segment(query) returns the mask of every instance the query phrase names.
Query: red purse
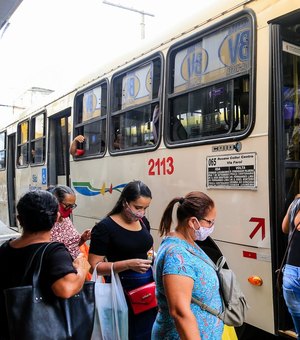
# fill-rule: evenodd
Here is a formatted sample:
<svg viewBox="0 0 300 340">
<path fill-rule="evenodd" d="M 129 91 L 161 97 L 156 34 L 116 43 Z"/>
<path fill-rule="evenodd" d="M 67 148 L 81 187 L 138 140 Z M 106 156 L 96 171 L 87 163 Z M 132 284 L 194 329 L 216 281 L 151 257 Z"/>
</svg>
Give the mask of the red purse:
<svg viewBox="0 0 300 340">
<path fill-rule="evenodd" d="M 155 288 L 156 286 L 154 281 L 150 283 L 142 286 L 132 290 L 126 292 L 127 297 L 132 308 L 134 314 L 138 314 L 146 311 L 153 308 L 157 307 L 157 302 L 155 294 Z"/>
</svg>

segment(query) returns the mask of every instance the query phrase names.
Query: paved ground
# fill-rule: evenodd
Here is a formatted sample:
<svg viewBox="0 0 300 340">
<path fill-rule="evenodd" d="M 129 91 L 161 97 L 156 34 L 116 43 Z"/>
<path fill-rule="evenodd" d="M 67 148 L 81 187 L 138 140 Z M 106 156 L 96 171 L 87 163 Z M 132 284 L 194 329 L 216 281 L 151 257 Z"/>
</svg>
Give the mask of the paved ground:
<svg viewBox="0 0 300 340">
<path fill-rule="evenodd" d="M 4 242 L 4 241 L 13 237 L 15 237 L 19 234 L 13 230 L 9 228 L 0 220 L 0 244 Z"/>
</svg>

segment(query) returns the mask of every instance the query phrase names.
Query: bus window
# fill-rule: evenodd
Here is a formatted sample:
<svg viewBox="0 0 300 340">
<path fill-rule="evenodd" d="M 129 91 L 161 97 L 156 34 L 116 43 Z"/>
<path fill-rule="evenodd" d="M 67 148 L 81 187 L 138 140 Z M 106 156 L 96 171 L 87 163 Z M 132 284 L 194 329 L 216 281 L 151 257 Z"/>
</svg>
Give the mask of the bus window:
<svg viewBox="0 0 300 340">
<path fill-rule="evenodd" d="M 166 133 L 166 139 L 169 144 L 176 144 L 184 142 L 206 141 L 210 139 L 221 138 L 245 134 L 250 126 L 250 98 L 249 94 L 251 65 L 251 40 L 252 32 L 249 18 L 245 17 L 230 24 L 215 32 L 206 35 L 183 45 L 172 47 L 169 56 L 169 76 L 167 80 L 168 98 Z M 233 44 L 238 44 L 234 48 Z"/>
<path fill-rule="evenodd" d="M 30 145 L 31 150 L 30 155 L 30 160 L 31 164 L 39 164 L 44 163 L 45 159 L 45 114 L 43 113 L 36 116 L 32 117 L 31 121 L 31 125 L 30 136 L 31 136 Z"/>
<path fill-rule="evenodd" d="M 152 61 L 118 75 L 113 78 L 112 104 L 111 129 L 112 133 L 110 150 L 114 153 L 119 151 L 152 148 L 158 143 L 159 137 L 160 114 L 159 91 L 161 83 L 161 61 L 159 57 L 152 60 Z"/>
<path fill-rule="evenodd" d="M 106 143 L 106 127 L 107 105 L 107 83 L 103 83 L 95 87 L 91 88 L 82 93 L 78 94 L 75 99 L 75 122 L 74 137 L 78 135 L 83 135 L 85 138 L 83 145 L 78 147 L 83 149 L 83 152 L 81 156 L 75 156 L 75 158 L 80 158 L 88 156 L 104 155 Z"/>
<path fill-rule="evenodd" d="M 17 141 L 18 141 L 17 150 L 17 166 L 27 166 L 29 157 L 28 158 L 29 152 L 29 122 L 28 120 L 18 124 Z"/>
<path fill-rule="evenodd" d="M 5 169 L 6 165 L 6 132 L 1 132 L 0 135 L 0 170 L 1 170 Z"/>
</svg>

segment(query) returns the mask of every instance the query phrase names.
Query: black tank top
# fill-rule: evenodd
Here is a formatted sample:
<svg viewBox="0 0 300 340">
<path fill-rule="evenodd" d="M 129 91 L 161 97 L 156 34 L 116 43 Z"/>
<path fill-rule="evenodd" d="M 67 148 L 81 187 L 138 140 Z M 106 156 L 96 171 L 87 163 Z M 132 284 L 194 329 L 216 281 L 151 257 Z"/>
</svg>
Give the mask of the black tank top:
<svg viewBox="0 0 300 340">
<path fill-rule="evenodd" d="M 294 235 L 290 247 L 286 263 L 295 266 L 300 267 L 300 232 L 297 230 Z"/>
</svg>

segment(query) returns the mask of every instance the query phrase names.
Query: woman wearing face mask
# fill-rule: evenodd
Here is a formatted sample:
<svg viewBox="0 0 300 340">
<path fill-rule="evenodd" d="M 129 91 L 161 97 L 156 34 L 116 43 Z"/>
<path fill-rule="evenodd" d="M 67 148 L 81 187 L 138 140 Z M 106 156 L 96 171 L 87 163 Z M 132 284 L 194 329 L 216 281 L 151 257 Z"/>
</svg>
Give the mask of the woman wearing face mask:
<svg viewBox="0 0 300 340">
<path fill-rule="evenodd" d="M 114 271 L 118 273 L 124 290 L 130 290 L 139 287 L 148 283 L 153 282 L 153 278 L 151 266 L 152 260 L 147 260 L 147 254 L 153 245 L 153 239 L 150 233 L 150 225 L 145 216 L 145 211 L 149 207 L 152 197 L 150 189 L 140 181 L 132 181 L 125 186 L 117 202 L 111 212 L 92 229 L 89 259 L 92 269 L 97 265 L 97 271 L 99 275 L 105 275 L 110 275 L 112 263 Z M 151 309 L 140 314 L 134 315 L 129 304 L 128 308 L 129 326 L 129 340 L 135 340 L 139 339 L 146 340 L 151 338 L 151 332 L 153 323 L 157 313 L 156 309 Z M 108 283 L 111 277 L 107 276 Z"/>
<path fill-rule="evenodd" d="M 156 295 L 158 302 L 159 311 L 152 332 L 152 339 L 187 339 L 192 340 L 196 339 L 217 340 L 222 338 L 223 322 L 215 316 L 201 309 L 198 305 L 191 302 L 192 296 L 213 308 L 222 311 L 222 302 L 219 290 L 219 281 L 214 269 L 198 257 L 209 259 L 205 253 L 195 242 L 196 240 L 203 241 L 213 232 L 216 215 L 216 209 L 213 200 L 205 194 L 197 191 L 188 193 L 185 197 L 174 198 L 168 205 L 163 214 L 159 229 L 161 236 L 165 236 L 160 246 L 155 262 Z M 178 203 L 176 229 L 171 231 L 173 206 Z"/>
<path fill-rule="evenodd" d="M 91 232 L 89 228 L 81 234 L 76 230 L 70 218 L 70 215 L 77 206 L 75 202 L 76 202 L 76 197 L 75 193 L 72 188 L 64 185 L 57 185 L 55 186 L 51 186 L 46 190 L 53 194 L 57 199 L 59 203 L 59 209 L 60 217 L 51 230 L 51 241 L 54 241 L 64 243 L 64 244 L 70 253 L 73 259 L 77 258 L 81 251 L 80 248 L 86 241 L 90 239 Z"/>
</svg>

